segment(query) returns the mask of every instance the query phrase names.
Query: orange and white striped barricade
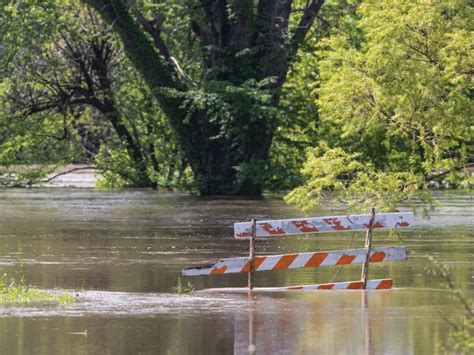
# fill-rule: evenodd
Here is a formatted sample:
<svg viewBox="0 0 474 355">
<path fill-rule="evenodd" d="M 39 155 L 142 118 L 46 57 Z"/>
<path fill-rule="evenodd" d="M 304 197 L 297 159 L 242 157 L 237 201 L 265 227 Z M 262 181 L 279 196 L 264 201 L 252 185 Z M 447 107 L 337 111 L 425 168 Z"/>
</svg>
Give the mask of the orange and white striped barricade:
<svg viewBox="0 0 474 355">
<path fill-rule="evenodd" d="M 281 287 L 259 287 L 257 291 L 270 292 L 277 292 L 300 291 L 308 291 L 331 290 L 359 290 L 363 289 L 363 281 L 359 280 L 360 281 L 336 282 L 321 284 L 300 285 Z M 374 280 L 369 280 L 366 285 L 366 289 L 374 290 L 391 289 L 393 285 L 392 279 L 378 279 Z M 204 290 L 207 292 L 221 292 L 221 291 L 238 293 L 245 292 L 248 288 L 209 288 Z"/>
<path fill-rule="evenodd" d="M 377 229 L 389 229 L 410 227 L 413 223 L 414 217 L 411 212 L 375 214 L 373 210 L 373 214 L 324 217 L 302 218 L 245 222 L 234 224 L 234 237 L 240 239 L 245 238 L 250 240 L 250 250 L 249 257 L 226 258 L 209 265 L 187 268 L 182 270 L 182 276 L 217 275 L 235 273 L 249 273 L 249 289 L 253 289 L 253 276 L 254 272 L 329 266 L 364 264 L 361 281 L 269 288 L 264 289 L 272 291 L 309 290 L 368 289 L 387 289 L 392 287 L 392 279 L 374 280 L 367 280 L 368 264 L 372 262 L 401 261 L 406 260 L 406 247 L 383 247 L 371 248 L 372 230 Z M 281 255 L 254 256 L 253 243 L 254 239 L 285 235 L 311 234 L 325 232 L 348 231 L 361 231 L 367 229 L 366 248 L 356 249 L 325 251 L 285 254 Z"/>
<path fill-rule="evenodd" d="M 286 254 L 282 255 L 255 256 L 254 261 L 254 272 L 265 271 L 328 266 L 364 264 L 366 257 L 366 249 L 350 249 L 348 250 L 342 250 L 317 252 Z M 192 268 L 183 269 L 182 276 L 188 276 L 213 275 L 236 273 L 248 273 L 250 270 L 250 261 L 248 257 L 222 259 L 214 264 Z M 383 248 L 371 248 L 370 262 L 399 261 L 406 260 L 406 249 L 403 247 L 387 247 Z"/>
</svg>

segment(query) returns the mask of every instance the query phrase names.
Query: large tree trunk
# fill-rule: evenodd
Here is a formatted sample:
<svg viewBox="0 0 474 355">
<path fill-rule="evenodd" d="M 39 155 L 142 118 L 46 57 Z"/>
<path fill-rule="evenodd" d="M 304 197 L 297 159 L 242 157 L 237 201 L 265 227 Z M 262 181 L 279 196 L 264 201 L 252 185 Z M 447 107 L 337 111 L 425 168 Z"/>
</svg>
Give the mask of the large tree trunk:
<svg viewBox="0 0 474 355">
<path fill-rule="evenodd" d="M 314 0 L 309 2 L 297 27 L 293 33 L 287 32 L 293 0 L 260 0 L 256 8 L 253 0 L 195 0 L 195 6 L 190 8 L 191 28 L 201 42 L 203 55 L 204 79 L 202 86 L 205 92 L 206 83 L 220 83 L 225 86 L 237 87 L 251 80 L 258 82 L 272 78 L 264 89 L 272 98 L 265 103 L 251 101 L 238 112 L 234 112 L 231 127 L 222 135 L 223 122 L 218 122 L 206 107 L 193 111 L 182 104 L 189 98 L 187 83 L 181 82 L 169 60 L 171 52 L 160 38 L 160 33 L 139 14 L 135 18 L 131 12 L 123 0 L 82 0 L 94 7 L 115 29 L 122 39 L 126 51 L 136 69 L 140 72 L 171 123 L 182 151 L 194 173 L 198 189 L 202 195 L 261 195 L 262 185 L 251 172 L 243 173 L 241 167 L 259 164 L 267 159 L 277 119 L 275 112 L 268 108 L 278 106 L 281 87 L 285 80 L 290 62 L 313 21 L 324 0 Z M 237 108 L 239 103 L 231 100 L 228 104 Z M 152 35 L 153 42 L 146 36 L 145 31 Z M 266 113 L 255 118 L 255 112 Z M 268 109 L 262 112 L 262 105 Z"/>
</svg>

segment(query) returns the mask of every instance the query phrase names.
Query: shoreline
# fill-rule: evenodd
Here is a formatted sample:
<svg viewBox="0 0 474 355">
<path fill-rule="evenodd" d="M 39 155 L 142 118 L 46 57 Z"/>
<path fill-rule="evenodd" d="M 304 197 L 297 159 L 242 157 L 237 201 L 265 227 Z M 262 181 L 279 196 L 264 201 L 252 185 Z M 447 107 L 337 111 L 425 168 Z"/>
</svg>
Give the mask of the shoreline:
<svg viewBox="0 0 474 355">
<path fill-rule="evenodd" d="M 92 188 L 96 188 L 99 180 L 104 177 L 92 166 L 85 164 L 68 164 L 58 168 L 52 173 L 47 175 L 45 179 L 47 182 L 31 185 L 33 186 L 12 186 L 11 188 Z M 429 184 L 429 190 L 460 190 L 465 188 L 462 186 L 452 186 L 448 183 L 440 183 L 436 181 L 431 181 Z M 466 173 L 470 176 L 474 175 L 474 168 L 468 168 Z M 281 192 L 267 191 L 264 194 L 278 194 Z M 28 166 L 33 169 L 38 166 L 32 165 L 34 166 Z M 15 176 L 14 170 L 9 172 Z M 463 184 L 469 184 L 467 181 Z M 25 166 L 21 166 L 21 168 L 25 168 Z M 10 188 L 7 186 L 3 188 Z"/>
</svg>

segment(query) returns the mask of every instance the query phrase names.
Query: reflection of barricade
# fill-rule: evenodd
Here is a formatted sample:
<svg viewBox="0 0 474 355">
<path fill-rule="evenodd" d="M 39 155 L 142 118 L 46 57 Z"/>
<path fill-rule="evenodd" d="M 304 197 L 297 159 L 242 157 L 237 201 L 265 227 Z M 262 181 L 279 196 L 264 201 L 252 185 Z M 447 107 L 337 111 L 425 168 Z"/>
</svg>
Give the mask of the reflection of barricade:
<svg viewBox="0 0 474 355">
<path fill-rule="evenodd" d="M 253 276 L 256 271 L 274 270 L 343 265 L 363 264 L 362 273 L 360 281 L 321 284 L 271 288 L 267 288 L 263 290 L 316 290 L 339 289 L 387 289 L 392 287 L 392 279 L 372 280 L 367 280 L 369 262 L 401 261 L 406 259 L 406 247 L 387 247 L 371 248 L 373 229 L 390 229 L 407 227 L 413 224 L 413 213 L 408 212 L 400 213 L 390 213 L 376 214 L 372 209 L 372 214 L 325 217 L 303 218 L 279 220 L 257 221 L 238 223 L 234 224 L 234 237 L 240 239 L 250 239 L 249 257 L 223 259 L 214 264 L 198 267 L 183 269 L 182 276 L 214 275 L 232 273 L 249 273 L 248 284 L 249 289 L 253 289 Z M 292 235 L 342 231 L 357 231 L 360 230 L 367 230 L 365 248 L 319 252 L 297 253 L 280 255 L 260 256 L 254 256 L 254 239 L 284 235 Z"/>
</svg>

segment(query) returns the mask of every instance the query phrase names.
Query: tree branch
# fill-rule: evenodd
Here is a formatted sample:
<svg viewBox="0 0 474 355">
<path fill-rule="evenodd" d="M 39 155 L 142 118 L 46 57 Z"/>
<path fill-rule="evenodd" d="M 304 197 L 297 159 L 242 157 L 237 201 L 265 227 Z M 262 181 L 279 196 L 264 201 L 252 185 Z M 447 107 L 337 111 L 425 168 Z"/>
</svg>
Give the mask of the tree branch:
<svg viewBox="0 0 474 355">
<path fill-rule="evenodd" d="M 183 89 L 173 72 L 163 61 L 153 47 L 152 44 L 143 32 L 138 24 L 134 20 L 124 2 L 120 0 L 81 0 L 85 3 L 91 6 L 98 11 L 107 22 L 114 26 L 122 41 L 129 57 L 144 79 L 152 89 L 160 87 L 164 88 Z"/>
<path fill-rule="evenodd" d="M 310 4 L 303 10 L 303 15 L 298 25 L 293 34 L 291 39 L 290 52 L 291 57 L 295 56 L 297 51 L 304 40 L 306 35 L 311 27 L 325 0 L 312 0 Z"/>
<path fill-rule="evenodd" d="M 256 29 L 254 42 L 256 47 L 259 51 L 258 56 L 258 62 L 259 72 L 258 79 L 273 77 L 277 79 L 274 86 L 279 88 L 285 79 L 288 68 L 288 48 L 287 44 L 289 17 L 291 12 L 292 0 L 281 0 L 277 1 L 271 0 L 260 0 L 258 4 L 255 25 Z"/>
<path fill-rule="evenodd" d="M 474 167 L 474 163 L 467 163 L 467 164 L 455 167 L 439 173 L 431 174 L 425 178 L 426 183 L 427 182 L 432 181 L 436 179 L 454 172 L 462 170 L 466 168 Z"/>
<path fill-rule="evenodd" d="M 164 17 L 162 15 L 158 16 L 154 19 L 149 21 L 137 10 L 135 10 L 134 13 L 138 21 L 142 26 L 145 31 L 153 38 L 155 46 L 157 47 L 161 55 L 168 61 L 170 57 L 169 51 L 165 43 L 161 37 L 161 27 L 164 21 Z"/>
<path fill-rule="evenodd" d="M 64 172 L 56 174 L 49 178 L 45 180 L 41 181 L 41 183 L 48 183 L 60 176 L 62 176 L 70 173 L 76 171 L 94 169 L 94 167 L 92 166 L 85 166 L 87 167 L 82 167 L 74 168 Z"/>
</svg>

